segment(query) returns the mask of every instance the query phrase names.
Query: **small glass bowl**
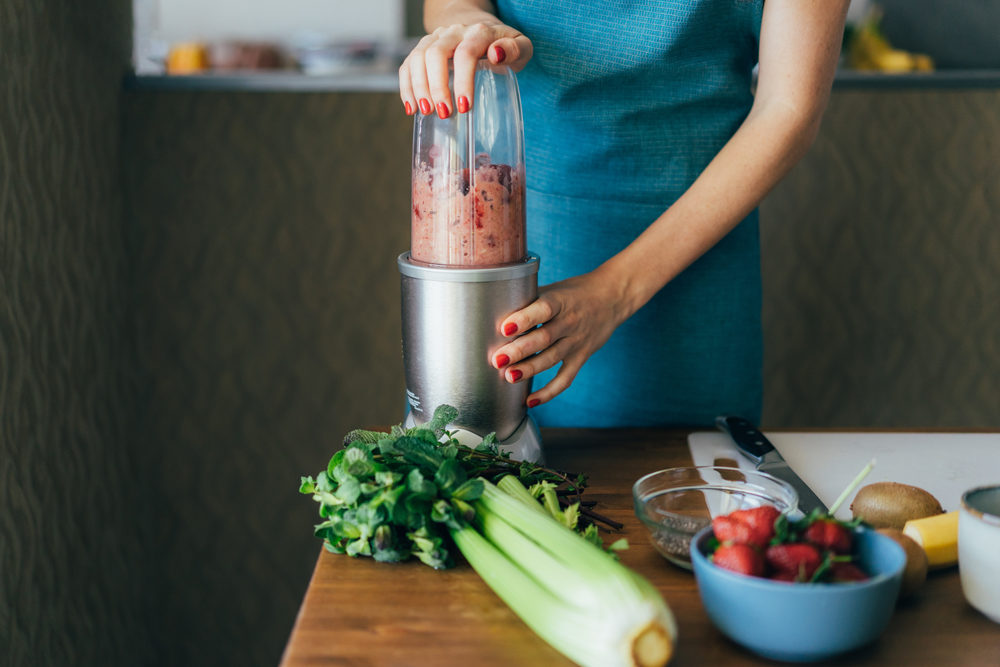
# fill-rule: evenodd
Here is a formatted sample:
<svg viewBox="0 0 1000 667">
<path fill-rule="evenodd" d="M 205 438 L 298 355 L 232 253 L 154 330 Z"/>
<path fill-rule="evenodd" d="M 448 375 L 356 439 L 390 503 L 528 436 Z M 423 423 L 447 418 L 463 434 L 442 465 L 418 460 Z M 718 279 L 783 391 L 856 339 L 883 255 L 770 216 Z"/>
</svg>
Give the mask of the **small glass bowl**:
<svg viewBox="0 0 1000 667">
<path fill-rule="evenodd" d="M 695 534 L 710 524 L 713 517 L 737 510 L 772 504 L 785 514 L 797 508 L 798 498 L 796 491 L 787 483 L 766 473 L 719 466 L 692 466 L 666 469 L 647 474 L 633 484 L 633 498 L 636 515 L 650 531 L 650 540 L 658 552 L 672 563 L 686 569 L 691 569 L 690 543 Z"/>
</svg>

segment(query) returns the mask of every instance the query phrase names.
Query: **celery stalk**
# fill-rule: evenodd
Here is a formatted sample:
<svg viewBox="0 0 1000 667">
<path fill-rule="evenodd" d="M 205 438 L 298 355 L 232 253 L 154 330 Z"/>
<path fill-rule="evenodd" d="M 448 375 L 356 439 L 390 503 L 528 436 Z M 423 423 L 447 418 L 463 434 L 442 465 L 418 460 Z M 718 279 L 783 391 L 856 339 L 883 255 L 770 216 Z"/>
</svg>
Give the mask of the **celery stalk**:
<svg viewBox="0 0 1000 667">
<path fill-rule="evenodd" d="M 544 515 L 546 512 L 523 484 L 514 475 L 506 475 L 497 482 L 496 486 L 503 491 L 514 498 L 522 502 L 524 506 Z"/>
<path fill-rule="evenodd" d="M 482 534 L 470 527 L 452 530 L 452 536 L 459 549 L 484 581 L 538 634 L 555 648 L 583 666 L 664 665 L 671 657 L 677 632 L 673 616 L 657 590 L 647 581 L 618 562 L 614 558 L 544 513 L 526 509 L 522 499 L 517 499 L 487 482 L 482 497 L 475 503 Z"/>
</svg>

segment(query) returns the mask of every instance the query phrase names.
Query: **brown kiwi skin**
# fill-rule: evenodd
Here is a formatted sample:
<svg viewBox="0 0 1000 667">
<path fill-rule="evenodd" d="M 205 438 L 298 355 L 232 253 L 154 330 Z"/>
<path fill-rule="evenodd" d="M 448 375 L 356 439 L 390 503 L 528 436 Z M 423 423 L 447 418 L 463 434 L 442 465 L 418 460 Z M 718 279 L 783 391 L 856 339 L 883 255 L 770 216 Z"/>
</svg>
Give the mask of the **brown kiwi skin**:
<svg viewBox="0 0 1000 667">
<path fill-rule="evenodd" d="M 919 544 L 900 530 L 891 528 L 877 529 L 877 532 L 894 540 L 903 548 L 906 555 L 906 563 L 903 574 L 901 587 L 898 599 L 903 600 L 909 598 L 922 586 L 926 579 L 928 570 L 928 560 L 925 552 Z"/>
<path fill-rule="evenodd" d="M 860 518 L 875 528 L 891 528 L 902 530 L 907 521 L 943 513 L 943 508 L 935 497 L 919 487 L 893 482 L 879 482 L 863 486 L 856 494 L 850 507 L 855 518 Z"/>
</svg>

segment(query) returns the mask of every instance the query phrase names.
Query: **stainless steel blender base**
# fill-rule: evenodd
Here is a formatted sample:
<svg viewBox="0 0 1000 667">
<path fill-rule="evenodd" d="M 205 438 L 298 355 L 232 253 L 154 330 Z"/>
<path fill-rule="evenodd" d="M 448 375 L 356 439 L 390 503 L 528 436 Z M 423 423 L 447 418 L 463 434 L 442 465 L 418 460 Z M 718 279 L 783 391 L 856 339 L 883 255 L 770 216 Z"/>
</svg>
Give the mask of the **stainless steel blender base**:
<svg viewBox="0 0 1000 667">
<path fill-rule="evenodd" d="M 498 442 L 500 450 L 511 453 L 511 459 L 538 463 L 544 463 L 544 455 L 541 445 L 541 438 L 538 426 L 530 415 L 526 415 L 521 423 L 508 438 Z M 473 448 L 480 443 L 483 437 L 463 428 L 449 425 L 448 430 L 454 433 L 457 440 L 462 444 Z M 403 425 L 406 428 L 414 427 L 416 423 L 411 410 L 407 410 Z"/>
</svg>

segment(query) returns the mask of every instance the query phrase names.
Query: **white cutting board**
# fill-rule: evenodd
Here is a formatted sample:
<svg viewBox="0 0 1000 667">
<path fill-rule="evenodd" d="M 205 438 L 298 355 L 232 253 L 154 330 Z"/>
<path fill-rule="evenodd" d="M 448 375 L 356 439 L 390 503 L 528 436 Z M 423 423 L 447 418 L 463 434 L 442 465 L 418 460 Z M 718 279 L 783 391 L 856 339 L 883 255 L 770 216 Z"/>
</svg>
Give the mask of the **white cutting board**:
<svg viewBox="0 0 1000 667">
<path fill-rule="evenodd" d="M 770 432 L 765 434 L 793 469 L 829 507 L 871 459 L 876 459 L 876 465 L 863 484 L 881 481 L 891 481 L 918 486 L 933 494 L 947 511 L 959 509 L 961 495 L 968 489 L 988 484 L 1000 484 L 1000 433 L 879 433 L 857 432 Z M 727 435 L 716 432 L 693 432 L 689 437 L 689 444 L 695 465 L 711 465 L 719 458 L 735 460 L 741 468 L 752 470 L 754 465 L 739 453 Z M 850 519 L 850 497 L 836 513 L 839 518 Z"/>
</svg>

